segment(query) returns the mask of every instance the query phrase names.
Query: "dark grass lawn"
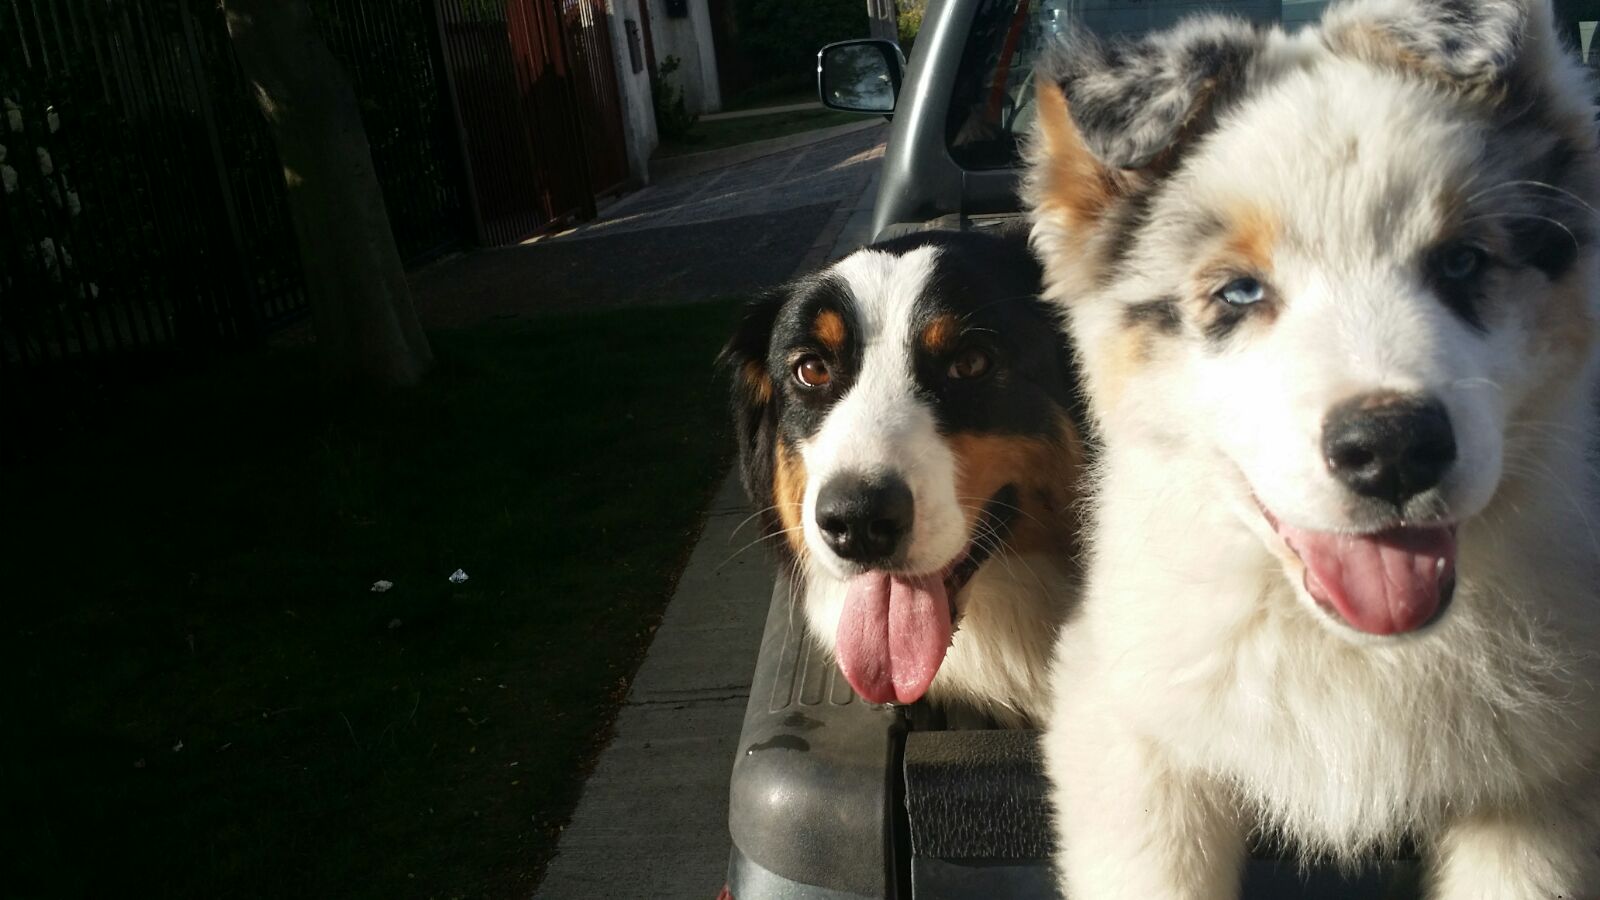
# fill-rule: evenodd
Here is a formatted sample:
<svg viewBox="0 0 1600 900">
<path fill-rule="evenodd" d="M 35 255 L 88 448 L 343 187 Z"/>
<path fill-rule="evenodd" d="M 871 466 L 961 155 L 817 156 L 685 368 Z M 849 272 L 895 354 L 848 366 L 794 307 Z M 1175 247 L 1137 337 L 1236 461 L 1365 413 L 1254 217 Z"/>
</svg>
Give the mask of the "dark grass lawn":
<svg viewBox="0 0 1600 900">
<path fill-rule="evenodd" d="M 6 465 L 1 553 L 7 601 L 0 609 L 0 790 L 9 836 L 0 852 L 0 893 L 9 896 L 528 897 L 691 546 L 730 447 L 712 358 L 732 318 L 730 303 L 573 316 L 433 334 L 441 367 L 426 387 L 394 401 L 333 413 L 318 398 L 305 351 L 269 352 L 198 377 L 130 390 L 109 423 Z M 471 579 L 458 587 L 446 579 L 459 566 Z M 395 582 L 387 594 L 369 591 L 379 578 Z"/>
<path fill-rule="evenodd" d="M 808 131 L 867 121 L 868 117 L 858 114 L 825 109 L 808 109 L 791 112 L 708 121 L 697 121 L 685 138 L 671 142 L 663 141 L 655 154 L 656 159 L 716 149 Z"/>
</svg>

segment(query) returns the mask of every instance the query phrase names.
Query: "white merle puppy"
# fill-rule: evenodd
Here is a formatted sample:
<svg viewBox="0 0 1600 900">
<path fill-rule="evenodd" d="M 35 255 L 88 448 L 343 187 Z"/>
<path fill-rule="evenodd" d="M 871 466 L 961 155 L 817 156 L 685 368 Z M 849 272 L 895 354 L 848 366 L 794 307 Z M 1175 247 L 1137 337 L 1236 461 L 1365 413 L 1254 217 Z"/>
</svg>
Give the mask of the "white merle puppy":
<svg viewBox="0 0 1600 900">
<path fill-rule="evenodd" d="M 812 635 L 831 651 L 854 691 L 870 702 L 913 703 L 924 696 L 1013 725 L 1039 721 L 1045 711 L 1048 662 L 1054 634 L 1073 593 L 1081 439 L 1074 422 L 1070 355 L 1049 308 L 1039 299 L 1040 269 L 1021 233 L 1008 237 L 931 232 L 889 241 L 853 253 L 823 271 L 763 296 L 749 306 L 723 357 L 733 372 L 733 408 L 744 485 L 788 567 Z"/>
<path fill-rule="evenodd" d="M 1068 39 L 1044 66 L 1028 193 L 1048 293 L 1067 313 L 1099 439 L 1083 607 L 1056 648 L 1055 710 L 1044 745 L 1058 813 L 1061 884 L 1073 900 L 1235 897 L 1250 831 L 1347 864 L 1410 838 L 1424 855 L 1434 898 L 1600 898 L 1600 546 L 1597 542 L 1597 152 L 1590 88 L 1555 34 L 1547 0 L 1360 0 L 1332 7 L 1319 24 L 1295 34 L 1210 16 L 1135 40 Z"/>
</svg>

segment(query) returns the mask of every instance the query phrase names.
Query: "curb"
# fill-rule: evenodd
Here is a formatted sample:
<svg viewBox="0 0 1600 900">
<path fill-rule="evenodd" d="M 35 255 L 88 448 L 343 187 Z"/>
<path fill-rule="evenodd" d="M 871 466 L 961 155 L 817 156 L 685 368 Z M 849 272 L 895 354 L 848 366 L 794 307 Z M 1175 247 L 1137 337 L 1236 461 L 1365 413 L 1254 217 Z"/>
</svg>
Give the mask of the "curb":
<svg viewBox="0 0 1600 900">
<path fill-rule="evenodd" d="M 749 161 L 777 153 L 888 124 L 880 119 L 874 118 L 863 122 L 810 131 L 698 153 L 650 161 L 650 181 L 655 184 L 661 179 L 697 174 Z"/>
<path fill-rule="evenodd" d="M 742 110 L 704 114 L 699 116 L 699 120 L 703 122 L 720 121 L 755 117 L 826 108 L 819 100 L 801 103 L 754 108 Z"/>
<path fill-rule="evenodd" d="M 792 274 L 791 279 L 799 278 L 820 269 L 829 262 L 835 245 L 854 211 L 853 204 L 847 201 L 841 201 L 821 230 L 816 239 Z"/>
</svg>

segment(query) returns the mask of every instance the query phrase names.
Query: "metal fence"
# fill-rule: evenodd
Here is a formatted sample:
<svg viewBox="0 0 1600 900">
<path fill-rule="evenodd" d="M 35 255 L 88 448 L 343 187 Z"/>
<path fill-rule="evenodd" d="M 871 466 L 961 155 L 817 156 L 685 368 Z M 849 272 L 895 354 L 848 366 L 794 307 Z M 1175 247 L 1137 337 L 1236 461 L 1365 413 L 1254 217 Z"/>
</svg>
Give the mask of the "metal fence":
<svg viewBox="0 0 1600 900">
<path fill-rule="evenodd" d="M 263 124 L 234 65 L 215 5 L 107 0 L 11 0 L 0 11 L 0 96 L 5 118 L 0 134 L 0 330 L 9 387 L 16 387 L 15 371 L 40 371 L 56 364 L 188 345 L 201 346 L 238 341 L 298 312 L 305 302 L 284 209 L 282 181 Z"/>
<path fill-rule="evenodd" d="M 591 191 L 597 194 L 607 193 L 621 185 L 628 175 L 621 111 L 622 106 L 615 75 L 617 64 L 613 51 L 607 14 L 602 0 L 569 0 L 563 3 L 563 26 L 568 36 L 567 45 L 575 78 L 576 100 L 584 133 Z"/>
<path fill-rule="evenodd" d="M 458 140 L 448 104 L 434 12 L 430 0 L 319 0 L 323 35 L 352 78 L 392 227 L 402 256 L 410 262 L 422 261 L 471 237 L 471 230 Z"/>
<path fill-rule="evenodd" d="M 553 226 L 592 214 L 595 195 L 619 185 L 627 176 L 620 107 L 605 10 L 600 0 L 437 0 L 438 24 L 446 63 L 465 138 L 465 153 L 483 243 L 508 243 Z"/>
<path fill-rule="evenodd" d="M 249 342 L 305 312 L 306 296 L 279 165 L 269 132 L 235 60 L 217 0 L 0 0 L 0 369 L 8 392 L 62 367 L 119 367 L 128 357 Z M 602 0 L 313 0 L 325 38 L 353 80 L 385 202 L 402 256 L 413 263 L 461 243 L 504 244 L 592 212 L 595 192 L 613 188 L 627 176 L 615 71 Z"/>
</svg>

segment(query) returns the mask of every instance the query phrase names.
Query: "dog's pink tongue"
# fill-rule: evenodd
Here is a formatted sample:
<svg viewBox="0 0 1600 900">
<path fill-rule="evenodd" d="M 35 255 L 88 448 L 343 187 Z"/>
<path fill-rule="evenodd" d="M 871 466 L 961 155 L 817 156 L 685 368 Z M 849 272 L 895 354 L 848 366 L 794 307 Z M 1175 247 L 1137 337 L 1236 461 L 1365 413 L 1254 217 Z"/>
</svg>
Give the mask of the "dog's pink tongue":
<svg viewBox="0 0 1600 900">
<path fill-rule="evenodd" d="M 836 632 L 836 651 L 841 670 L 857 693 L 872 703 L 914 703 L 927 691 L 950 645 L 952 627 L 948 597 L 942 577 L 935 575 L 905 577 L 870 571 L 848 581 L 844 610 Z"/>
<path fill-rule="evenodd" d="M 1276 523 L 1278 530 L 1308 568 L 1305 583 L 1313 598 L 1331 607 L 1355 629 L 1377 635 L 1390 635 L 1412 631 L 1428 623 L 1437 614 L 1454 574 L 1457 542 L 1452 528 L 1398 528 L 1370 535 L 1342 535 L 1300 530 L 1282 523 Z"/>
</svg>

